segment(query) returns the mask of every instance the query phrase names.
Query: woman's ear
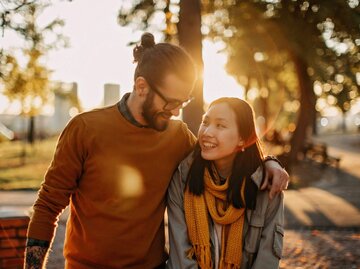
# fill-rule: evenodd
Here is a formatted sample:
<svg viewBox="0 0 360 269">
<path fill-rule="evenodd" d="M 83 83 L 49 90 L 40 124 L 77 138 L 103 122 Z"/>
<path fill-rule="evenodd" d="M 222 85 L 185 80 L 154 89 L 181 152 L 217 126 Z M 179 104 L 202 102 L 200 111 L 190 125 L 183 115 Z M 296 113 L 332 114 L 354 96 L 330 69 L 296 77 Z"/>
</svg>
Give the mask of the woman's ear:
<svg viewBox="0 0 360 269">
<path fill-rule="evenodd" d="M 149 86 L 145 78 L 141 76 L 138 76 L 135 81 L 134 90 L 137 96 L 141 97 L 145 97 L 148 94 L 149 90 Z"/>
<path fill-rule="evenodd" d="M 245 142 L 241 139 L 240 139 L 237 147 L 237 151 L 239 151 L 244 152 L 245 150 Z"/>
</svg>

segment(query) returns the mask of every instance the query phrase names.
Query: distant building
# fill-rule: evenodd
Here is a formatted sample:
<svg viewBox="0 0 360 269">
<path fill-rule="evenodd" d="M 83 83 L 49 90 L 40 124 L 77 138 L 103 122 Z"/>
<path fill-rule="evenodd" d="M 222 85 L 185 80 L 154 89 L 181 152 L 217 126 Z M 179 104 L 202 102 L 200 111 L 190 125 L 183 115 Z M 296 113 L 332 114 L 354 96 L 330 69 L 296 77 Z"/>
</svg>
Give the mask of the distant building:
<svg viewBox="0 0 360 269">
<path fill-rule="evenodd" d="M 35 131 L 37 137 L 43 137 L 60 133 L 68 122 L 79 110 L 75 107 L 78 103 L 77 88 L 77 83 L 70 83 L 54 82 L 54 113 L 51 115 L 39 115 L 35 117 Z M 16 137 L 21 138 L 27 133 L 29 121 L 28 117 L 12 114 L 0 114 L 0 122 L 12 131 L 15 132 Z"/>
<path fill-rule="evenodd" d="M 35 121 L 36 137 L 42 137 L 59 134 L 64 128 L 71 118 L 79 112 L 78 91 L 77 83 L 73 83 L 53 82 L 54 90 L 54 109 L 52 115 L 40 115 L 36 116 Z M 29 122 L 27 117 L 11 114 L 0 114 L 0 122 L 7 128 L 14 132 L 16 136 L 20 138 L 24 136 L 27 132 Z M 120 86 L 117 84 L 104 84 L 104 106 L 108 106 L 114 104 L 120 100 Z"/>
<path fill-rule="evenodd" d="M 104 106 L 107 106 L 112 105 L 118 102 L 120 98 L 120 86 L 117 84 L 105 84 L 104 87 Z"/>
<path fill-rule="evenodd" d="M 77 83 L 58 83 L 54 91 L 54 113 L 52 117 L 51 128 L 51 133 L 56 133 L 60 132 L 71 118 L 73 116 L 72 111 L 73 106 L 74 108 L 74 99 L 78 99 L 78 88 Z"/>
</svg>

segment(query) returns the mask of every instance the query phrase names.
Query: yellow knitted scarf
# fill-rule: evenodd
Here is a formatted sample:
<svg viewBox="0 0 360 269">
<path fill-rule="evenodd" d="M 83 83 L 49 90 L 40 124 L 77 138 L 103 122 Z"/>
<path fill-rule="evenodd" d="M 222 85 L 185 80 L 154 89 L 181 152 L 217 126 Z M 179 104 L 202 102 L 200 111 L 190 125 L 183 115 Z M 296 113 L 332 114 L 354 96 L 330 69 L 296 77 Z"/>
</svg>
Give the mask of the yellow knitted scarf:
<svg viewBox="0 0 360 269">
<path fill-rule="evenodd" d="M 214 268 L 211 255 L 210 244 L 210 235 L 208 223 L 208 212 L 213 221 L 222 225 L 221 250 L 219 265 L 219 269 L 228 269 L 232 268 L 239 269 L 241 265 L 242 251 L 242 237 L 245 212 L 244 208 L 239 209 L 234 208 L 232 204 L 227 205 L 226 198 L 226 191 L 228 187 L 228 178 L 223 186 L 215 184 L 209 173 L 208 169 L 205 169 L 204 176 L 204 194 L 197 196 L 189 192 L 189 188 L 186 188 L 184 199 L 185 218 L 187 225 L 189 238 L 192 246 L 188 253 L 188 257 L 191 258 L 195 255 L 199 267 L 203 269 L 209 269 Z M 241 189 L 241 195 L 244 200 L 245 179 Z M 220 179 L 215 169 L 213 169 L 215 178 Z"/>
</svg>

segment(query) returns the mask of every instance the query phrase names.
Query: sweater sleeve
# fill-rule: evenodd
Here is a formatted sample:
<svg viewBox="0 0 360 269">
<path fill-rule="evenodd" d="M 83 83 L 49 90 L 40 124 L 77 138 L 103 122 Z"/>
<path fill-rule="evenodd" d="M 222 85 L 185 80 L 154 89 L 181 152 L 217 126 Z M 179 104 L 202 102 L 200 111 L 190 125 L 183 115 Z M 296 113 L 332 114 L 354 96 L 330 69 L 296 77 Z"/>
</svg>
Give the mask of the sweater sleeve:
<svg viewBox="0 0 360 269">
<path fill-rule="evenodd" d="M 196 261 L 188 258 L 186 253 L 191 247 L 188 237 L 187 228 L 185 218 L 185 214 L 183 204 L 184 194 L 184 190 L 185 182 L 183 182 L 182 173 L 179 167 L 175 172 L 169 187 L 168 190 L 168 203 L 167 208 L 168 212 L 169 232 L 169 246 L 170 244 L 169 258 L 167 264 L 167 269 L 194 269 L 198 268 Z"/>
<path fill-rule="evenodd" d="M 71 195 L 76 190 L 78 181 L 81 177 L 83 169 L 83 164 L 86 157 L 86 151 L 84 145 L 85 134 L 86 132 L 84 122 L 80 115 L 75 117 L 70 121 L 61 134 L 58 141 L 53 159 L 45 175 L 45 178 L 38 193 L 38 197 L 33 206 L 33 214 L 30 221 L 27 236 L 34 239 L 50 241 L 52 240 L 59 216 L 68 204 Z"/>
</svg>

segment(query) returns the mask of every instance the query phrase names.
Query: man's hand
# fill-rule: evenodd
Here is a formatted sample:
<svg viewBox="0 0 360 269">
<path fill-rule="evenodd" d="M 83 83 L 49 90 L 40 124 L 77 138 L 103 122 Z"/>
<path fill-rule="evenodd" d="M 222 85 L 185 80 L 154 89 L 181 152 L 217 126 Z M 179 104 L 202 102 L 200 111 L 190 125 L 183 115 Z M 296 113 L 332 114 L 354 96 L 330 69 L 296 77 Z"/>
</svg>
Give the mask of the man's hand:
<svg viewBox="0 0 360 269">
<path fill-rule="evenodd" d="M 269 189 L 270 189 L 269 196 L 272 200 L 274 196 L 283 190 L 287 189 L 289 180 L 289 176 L 285 169 L 282 168 L 276 161 L 270 160 L 266 162 L 265 163 L 265 169 L 266 167 L 265 177 L 262 185 L 260 189 L 262 190 Z"/>
<path fill-rule="evenodd" d="M 39 269 L 43 268 L 44 263 L 48 249 L 47 247 L 35 246 L 28 246 L 27 248 L 26 246 L 25 258 L 24 269 Z"/>
</svg>

